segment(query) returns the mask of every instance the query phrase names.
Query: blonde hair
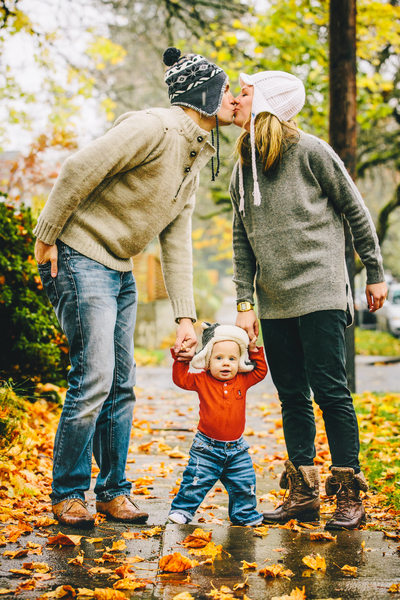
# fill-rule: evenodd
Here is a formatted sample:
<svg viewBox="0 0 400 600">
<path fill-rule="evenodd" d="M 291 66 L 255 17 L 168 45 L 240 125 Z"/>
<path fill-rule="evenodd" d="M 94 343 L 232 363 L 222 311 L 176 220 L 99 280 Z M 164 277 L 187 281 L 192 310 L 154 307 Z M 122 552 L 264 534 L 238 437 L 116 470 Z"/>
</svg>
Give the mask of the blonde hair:
<svg viewBox="0 0 400 600">
<path fill-rule="evenodd" d="M 295 121 L 280 121 L 276 116 L 266 112 L 262 112 L 257 115 L 254 122 L 255 140 L 255 147 L 258 154 L 262 161 L 264 173 L 278 166 L 284 152 L 290 144 L 299 142 L 299 134 Z M 244 129 L 238 139 L 235 146 L 236 152 L 241 159 L 243 165 L 247 166 L 251 165 L 251 155 L 250 134 Z M 249 119 L 245 125 L 251 120 Z"/>
</svg>

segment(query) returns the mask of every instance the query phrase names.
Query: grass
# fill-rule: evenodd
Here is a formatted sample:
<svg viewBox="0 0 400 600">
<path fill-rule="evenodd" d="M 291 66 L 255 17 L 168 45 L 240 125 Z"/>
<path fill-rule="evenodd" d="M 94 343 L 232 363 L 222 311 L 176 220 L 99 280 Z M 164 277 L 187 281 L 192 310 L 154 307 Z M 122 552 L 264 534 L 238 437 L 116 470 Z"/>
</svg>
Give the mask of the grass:
<svg viewBox="0 0 400 600">
<path fill-rule="evenodd" d="M 391 505 L 395 510 L 400 510 L 400 425 L 399 421 L 400 407 L 400 394 L 377 394 L 366 393 L 354 396 L 354 402 L 359 419 L 360 429 L 361 453 L 362 467 L 372 489 L 384 494 L 387 500 L 384 504 Z"/>
<path fill-rule="evenodd" d="M 400 340 L 387 332 L 363 329 L 356 327 L 355 330 L 355 344 L 356 354 L 370 356 L 400 356 Z"/>
</svg>

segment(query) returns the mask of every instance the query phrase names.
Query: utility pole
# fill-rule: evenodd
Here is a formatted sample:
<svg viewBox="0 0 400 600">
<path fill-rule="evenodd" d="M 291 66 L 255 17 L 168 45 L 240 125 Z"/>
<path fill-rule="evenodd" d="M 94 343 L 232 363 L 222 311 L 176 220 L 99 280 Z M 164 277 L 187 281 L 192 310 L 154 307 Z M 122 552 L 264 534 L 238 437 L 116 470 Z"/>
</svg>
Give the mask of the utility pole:
<svg viewBox="0 0 400 600">
<path fill-rule="evenodd" d="M 329 50 L 330 54 L 330 99 L 329 130 L 330 144 L 341 158 L 353 179 L 355 179 L 356 167 L 356 0 L 330 0 Z M 355 392 L 355 359 L 354 324 L 346 330 L 347 362 L 347 373 L 350 391 Z M 351 288 L 354 296 L 354 282 L 355 268 L 354 249 L 349 226 L 345 221 L 346 259 Z"/>
</svg>

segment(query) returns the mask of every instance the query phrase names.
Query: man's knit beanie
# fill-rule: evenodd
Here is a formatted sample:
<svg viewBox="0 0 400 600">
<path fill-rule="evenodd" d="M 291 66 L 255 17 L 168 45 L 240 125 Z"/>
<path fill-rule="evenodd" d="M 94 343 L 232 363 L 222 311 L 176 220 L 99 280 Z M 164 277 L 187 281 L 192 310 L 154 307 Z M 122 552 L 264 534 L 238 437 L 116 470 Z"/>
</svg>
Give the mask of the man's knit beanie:
<svg viewBox="0 0 400 600">
<path fill-rule="evenodd" d="M 238 372 L 248 372 L 254 370 L 254 365 L 249 359 L 248 352 L 249 338 L 245 330 L 233 325 L 221 325 L 218 323 L 212 324 L 205 322 L 201 324 L 203 328 L 202 341 L 202 348 L 193 358 L 190 365 L 197 369 L 208 369 L 213 347 L 215 343 L 225 341 L 232 341 L 238 344 L 240 351 L 239 365 Z"/>
<path fill-rule="evenodd" d="M 224 92 L 229 78 L 224 71 L 201 55 L 195 54 L 189 54 L 182 56 L 179 49 L 171 47 L 166 49 L 163 55 L 163 62 L 167 67 L 164 78 L 168 88 L 168 93 L 171 104 L 175 104 L 192 108 L 206 116 L 215 116 L 220 108 Z"/>
<path fill-rule="evenodd" d="M 295 76 L 289 73 L 281 71 L 265 71 L 250 75 L 241 72 L 239 80 L 241 84 L 249 85 L 254 87 L 251 112 L 250 133 L 251 154 L 252 158 L 253 190 L 254 203 L 257 207 L 261 202 L 261 197 L 258 182 L 256 164 L 255 135 L 254 124 L 256 116 L 262 112 L 266 112 L 276 116 L 281 121 L 288 121 L 296 116 L 303 106 L 305 101 L 305 91 L 304 86 L 301 80 Z M 244 200 L 243 177 L 242 169 L 240 163 L 239 170 L 240 210 L 244 211 Z"/>
<path fill-rule="evenodd" d="M 214 158 L 211 159 L 212 181 L 219 173 L 220 162 L 219 153 L 219 130 L 217 114 L 221 106 L 223 97 L 228 81 L 228 77 L 224 71 L 201 55 L 195 54 L 188 54 L 181 57 L 181 51 L 173 46 L 166 49 L 163 55 L 163 62 L 168 67 L 165 72 L 165 82 L 168 87 L 168 93 L 171 104 L 185 106 L 193 109 L 205 116 L 216 116 L 216 155 L 217 165 L 214 173 Z M 214 145 L 214 134 L 213 129 L 211 133 L 212 144 Z"/>
</svg>

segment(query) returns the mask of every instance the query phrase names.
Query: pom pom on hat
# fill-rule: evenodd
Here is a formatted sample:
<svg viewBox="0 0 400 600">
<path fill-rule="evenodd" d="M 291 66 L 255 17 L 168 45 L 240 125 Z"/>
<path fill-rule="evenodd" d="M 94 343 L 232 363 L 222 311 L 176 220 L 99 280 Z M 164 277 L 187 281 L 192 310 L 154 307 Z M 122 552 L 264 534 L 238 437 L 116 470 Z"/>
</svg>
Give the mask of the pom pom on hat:
<svg viewBox="0 0 400 600">
<path fill-rule="evenodd" d="M 215 343 L 225 341 L 232 341 L 238 344 L 240 351 L 239 365 L 238 372 L 248 372 L 254 370 L 254 364 L 249 360 L 248 352 L 249 338 L 245 330 L 233 325 L 222 325 L 218 323 L 212 324 L 203 321 L 202 349 L 193 357 L 190 365 L 197 369 L 208 369 L 212 350 Z"/>
<path fill-rule="evenodd" d="M 174 47 L 169 47 L 164 51 L 163 56 L 163 61 L 165 65 L 169 67 L 176 63 L 179 59 L 181 55 L 181 51 L 178 48 Z"/>
<path fill-rule="evenodd" d="M 168 88 L 168 93 L 171 104 L 175 104 L 191 108 L 206 116 L 215 116 L 219 111 L 228 80 L 228 76 L 221 68 L 207 60 L 204 56 L 192 53 L 181 56 L 180 50 L 174 47 L 168 47 L 163 54 L 163 62 L 167 67 L 164 78 Z"/>
</svg>

